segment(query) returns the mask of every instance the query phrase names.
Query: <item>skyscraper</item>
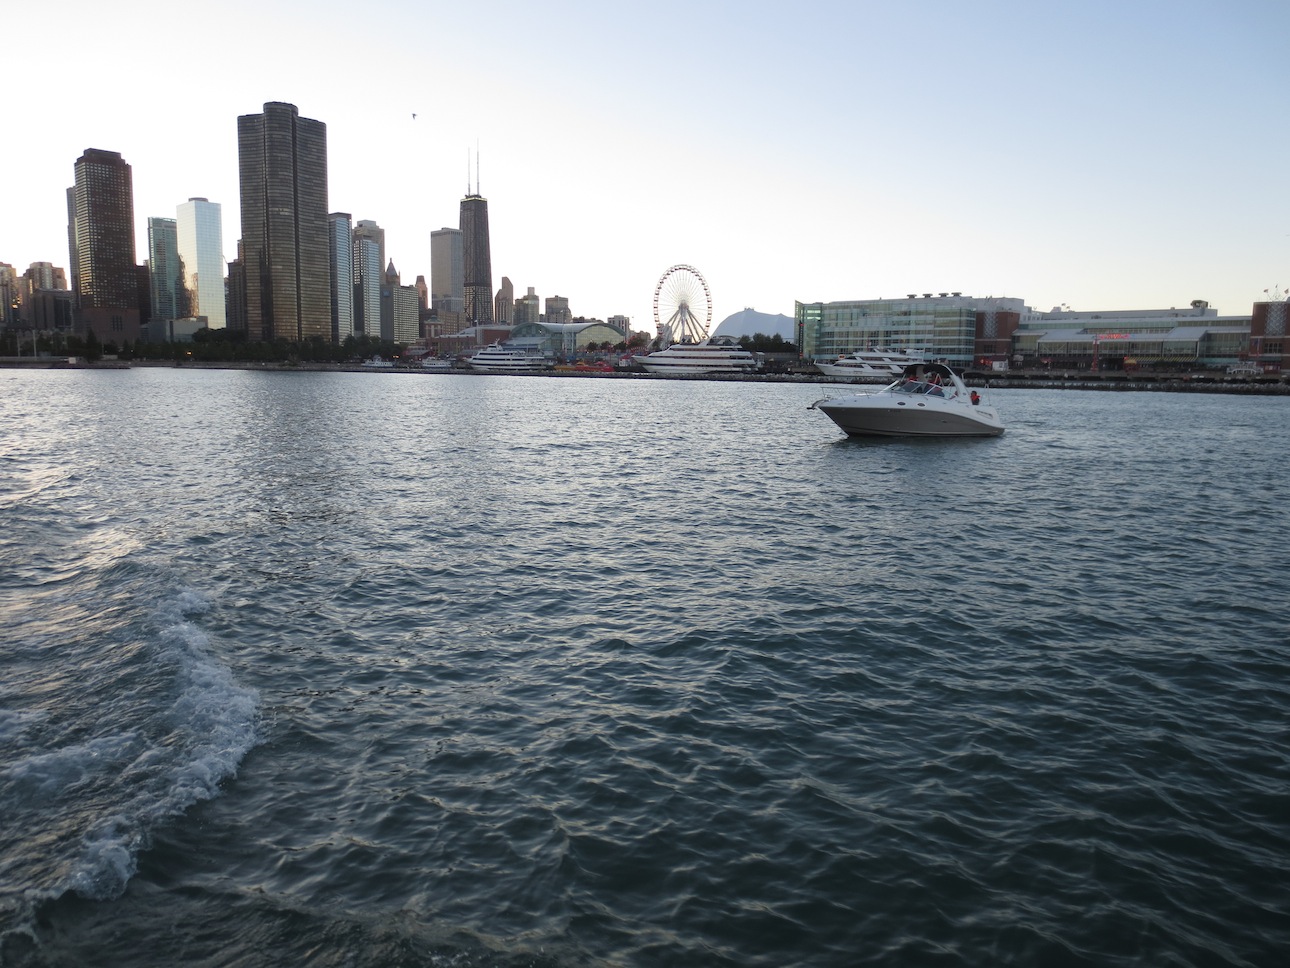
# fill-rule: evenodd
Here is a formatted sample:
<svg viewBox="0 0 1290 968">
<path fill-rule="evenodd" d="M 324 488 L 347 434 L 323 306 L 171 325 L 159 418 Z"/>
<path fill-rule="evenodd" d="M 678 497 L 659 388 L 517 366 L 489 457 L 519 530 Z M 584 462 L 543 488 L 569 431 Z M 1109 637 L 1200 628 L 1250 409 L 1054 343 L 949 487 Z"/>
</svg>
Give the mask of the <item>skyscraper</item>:
<svg viewBox="0 0 1290 968">
<path fill-rule="evenodd" d="M 495 296 L 494 303 L 495 321 L 502 324 L 511 325 L 514 315 L 514 291 L 512 281 L 507 277 L 503 275 L 501 285 Z"/>
<path fill-rule="evenodd" d="M 137 341 L 139 337 L 139 278 L 135 258 L 132 170 L 118 152 L 88 148 L 75 164 L 75 184 L 68 189 L 69 251 L 78 330 L 92 330 L 101 342 Z"/>
<path fill-rule="evenodd" d="M 177 299 L 177 286 L 180 280 L 178 251 L 176 241 L 176 223 L 174 219 L 155 217 L 149 217 L 147 221 L 148 239 L 148 261 L 151 305 L 151 318 L 158 320 L 173 320 L 188 313 L 179 311 L 179 303 Z"/>
<path fill-rule="evenodd" d="M 383 261 L 384 251 L 384 232 L 374 220 L 360 220 L 353 228 L 353 281 L 355 329 L 372 338 L 381 338 L 381 290 L 386 267 Z"/>
<path fill-rule="evenodd" d="M 209 329 L 224 329 L 227 323 L 224 272 L 225 264 L 222 243 L 222 224 L 221 205 L 196 196 L 177 206 L 177 245 L 183 273 L 183 288 L 186 295 L 186 316 L 204 316 Z"/>
<path fill-rule="evenodd" d="M 572 322 L 572 317 L 568 302 L 568 298 L 557 295 L 545 298 L 545 321 L 551 324 L 567 324 Z"/>
<path fill-rule="evenodd" d="M 19 276 L 15 268 L 10 264 L 0 262 L 0 328 L 16 325 L 18 317 L 18 309 L 20 294 Z"/>
<path fill-rule="evenodd" d="M 332 213 L 328 215 L 329 227 L 329 253 L 331 277 L 332 340 L 341 344 L 355 333 L 353 268 L 352 216 L 348 213 Z"/>
<path fill-rule="evenodd" d="M 380 335 L 382 340 L 406 344 L 413 343 L 419 336 L 419 297 L 415 287 L 402 285 L 400 276 L 391 260 L 383 276 L 383 284 L 381 290 L 381 312 Z"/>
<path fill-rule="evenodd" d="M 463 249 L 463 294 L 465 302 L 465 314 L 472 323 L 493 322 L 493 298 L 487 200 L 477 193 L 468 195 L 461 200 L 459 217 Z"/>
<path fill-rule="evenodd" d="M 446 312 L 461 313 L 464 309 L 464 272 L 462 234 L 460 229 L 445 227 L 431 233 L 431 271 L 430 306 L 437 313 Z"/>
<path fill-rule="evenodd" d="M 328 236 L 326 124 L 299 116 L 295 105 L 268 101 L 263 113 L 238 117 L 242 263 L 245 280 L 247 333 L 251 340 L 331 338 L 330 279 Z"/>
<path fill-rule="evenodd" d="M 516 299 L 512 321 L 515 326 L 524 323 L 534 323 L 540 321 L 540 299 L 536 293 L 534 287 L 528 287 L 526 295 Z"/>
</svg>

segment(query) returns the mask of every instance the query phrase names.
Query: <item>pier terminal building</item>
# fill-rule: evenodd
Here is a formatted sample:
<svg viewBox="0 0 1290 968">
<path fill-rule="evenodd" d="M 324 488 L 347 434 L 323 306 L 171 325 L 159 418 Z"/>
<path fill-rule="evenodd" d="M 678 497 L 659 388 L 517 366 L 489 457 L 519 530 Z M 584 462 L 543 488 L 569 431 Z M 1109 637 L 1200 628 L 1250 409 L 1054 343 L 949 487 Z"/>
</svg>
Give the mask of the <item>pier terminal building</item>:
<svg viewBox="0 0 1290 968">
<path fill-rule="evenodd" d="M 908 294 L 905 298 L 795 304 L 796 341 L 804 359 L 825 361 L 863 349 L 922 349 L 931 358 L 945 360 L 957 368 L 1172 369 L 1218 368 L 1250 363 L 1268 373 L 1281 373 L 1288 302 L 1278 300 L 1254 304 L 1250 316 L 1221 316 L 1203 300 L 1195 300 L 1183 309 L 1078 312 L 1063 306 L 1047 312 L 1035 311 L 1016 298 L 967 296 L 959 292 Z"/>
</svg>

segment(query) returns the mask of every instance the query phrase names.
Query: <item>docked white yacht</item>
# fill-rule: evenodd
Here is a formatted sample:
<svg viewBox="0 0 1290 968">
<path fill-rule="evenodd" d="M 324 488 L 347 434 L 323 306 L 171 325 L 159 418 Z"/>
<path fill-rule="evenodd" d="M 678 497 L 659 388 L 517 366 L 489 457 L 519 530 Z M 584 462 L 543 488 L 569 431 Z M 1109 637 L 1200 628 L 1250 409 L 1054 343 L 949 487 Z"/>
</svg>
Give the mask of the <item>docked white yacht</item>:
<svg viewBox="0 0 1290 968">
<path fill-rule="evenodd" d="M 633 357 L 633 361 L 651 373 L 669 375 L 692 375 L 752 373 L 760 366 L 757 355 L 743 348 L 735 339 L 725 336 L 717 336 L 698 342 L 683 342 L 675 343 L 662 350 L 645 355 Z"/>
<path fill-rule="evenodd" d="M 469 360 L 470 367 L 475 370 L 488 373 L 530 373 L 552 369 L 552 363 L 542 356 L 526 353 L 523 349 L 507 348 L 498 343 L 493 343 L 475 353 Z"/>
<path fill-rule="evenodd" d="M 924 350 L 894 350 L 888 351 L 871 349 L 857 351 L 828 363 L 816 362 L 815 365 L 820 372 L 831 377 L 861 379 L 877 382 L 887 381 L 903 373 L 906 367 L 912 364 L 921 364 L 925 362 Z"/>
<path fill-rule="evenodd" d="M 869 392 L 855 391 L 818 400 L 809 408 L 820 410 L 849 436 L 998 436 L 1004 432 L 1004 426 L 996 410 L 982 403 L 979 391 L 968 389 L 957 374 L 943 363 L 909 364 L 900 378 L 884 388 Z"/>
</svg>

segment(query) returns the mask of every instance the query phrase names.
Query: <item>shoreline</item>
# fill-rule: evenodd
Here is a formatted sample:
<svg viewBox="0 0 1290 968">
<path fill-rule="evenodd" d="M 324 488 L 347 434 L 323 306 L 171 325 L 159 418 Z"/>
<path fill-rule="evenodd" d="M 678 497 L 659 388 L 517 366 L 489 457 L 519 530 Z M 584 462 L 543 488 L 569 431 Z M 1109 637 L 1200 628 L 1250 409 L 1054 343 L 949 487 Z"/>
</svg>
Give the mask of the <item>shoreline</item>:
<svg viewBox="0 0 1290 968">
<path fill-rule="evenodd" d="M 842 379 L 815 373 L 705 374 L 663 375 L 632 371 L 562 370 L 519 374 L 479 373 L 463 367 L 445 371 L 399 366 L 376 369 L 359 364 L 305 363 L 131 361 L 107 360 L 94 363 L 68 363 L 65 358 L 7 358 L 0 358 L 0 369 L 122 369 L 157 367 L 179 369 L 253 370 L 284 372 L 343 372 L 403 375 L 497 377 L 530 376 L 579 379 L 690 380 L 725 382 L 764 382 L 818 384 L 840 387 L 876 388 L 885 384 Z M 1290 396 L 1290 381 L 1281 376 L 1242 377 L 1219 373 L 1127 373 L 1119 371 L 1105 373 L 1033 371 L 1016 370 L 1003 372 L 968 370 L 961 373 L 965 385 L 993 389 L 1043 389 L 1086 390 L 1106 392 L 1148 391 Z"/>
</svg>

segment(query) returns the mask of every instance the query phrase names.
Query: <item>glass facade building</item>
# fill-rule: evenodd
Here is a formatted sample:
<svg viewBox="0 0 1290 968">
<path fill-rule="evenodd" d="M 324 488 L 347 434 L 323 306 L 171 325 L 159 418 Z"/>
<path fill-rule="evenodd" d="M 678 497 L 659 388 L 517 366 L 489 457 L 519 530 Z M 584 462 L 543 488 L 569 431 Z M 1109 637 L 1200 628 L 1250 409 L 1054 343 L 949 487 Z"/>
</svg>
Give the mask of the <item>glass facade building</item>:
<svg viewBox="0 0 1290 968">
<path fill-rule="evenodd" d="M 172 320 L 189 314 L 181 308 L 183 304 L 179 298 L 182 281 L 177 243 L 177 220 L 150 216 L 147 221 L 149 256 L 148 261 L 151 309 L 150 320 Z"/>
<path fill-rule="evenodd" d="M 178 247 L 183 273 L 183 289 L 186 294 L 186 310 L 182 316 L 205 317 L 208 329 L 224 329 L 227 324 L 225 279 L 225 262 L 222 243 L 222 212 L 220 204 L 211 202 L 205 198 L 191 198 L 177 207 Z"/>
<path fill-rule="evenodd" d="M 824 303 L 795 303 L 796 340 L 804 358 L 815 360 L 829 360 L 859 350 L 922 349 L 930 358 L 946 360 L 955 367 L 967 367 L 973 360 L 978 312 L 1027 312 L 1022 300 L 996 297 L 978 298 L 955 293 L 912 295 L 902 299 L 859 300 Z"/>
<path fill-rule="evenodd" d="M 262 113 L 238 117 L 239 171 L 241 215 L 241 258 L 245 280 L 245 317 L 248 337 L 253 340 L 331 338 L 330 267 L 328 233 L 326 124 L 299 116 L 295 105 L 269 101 Z"/>
</svg>

